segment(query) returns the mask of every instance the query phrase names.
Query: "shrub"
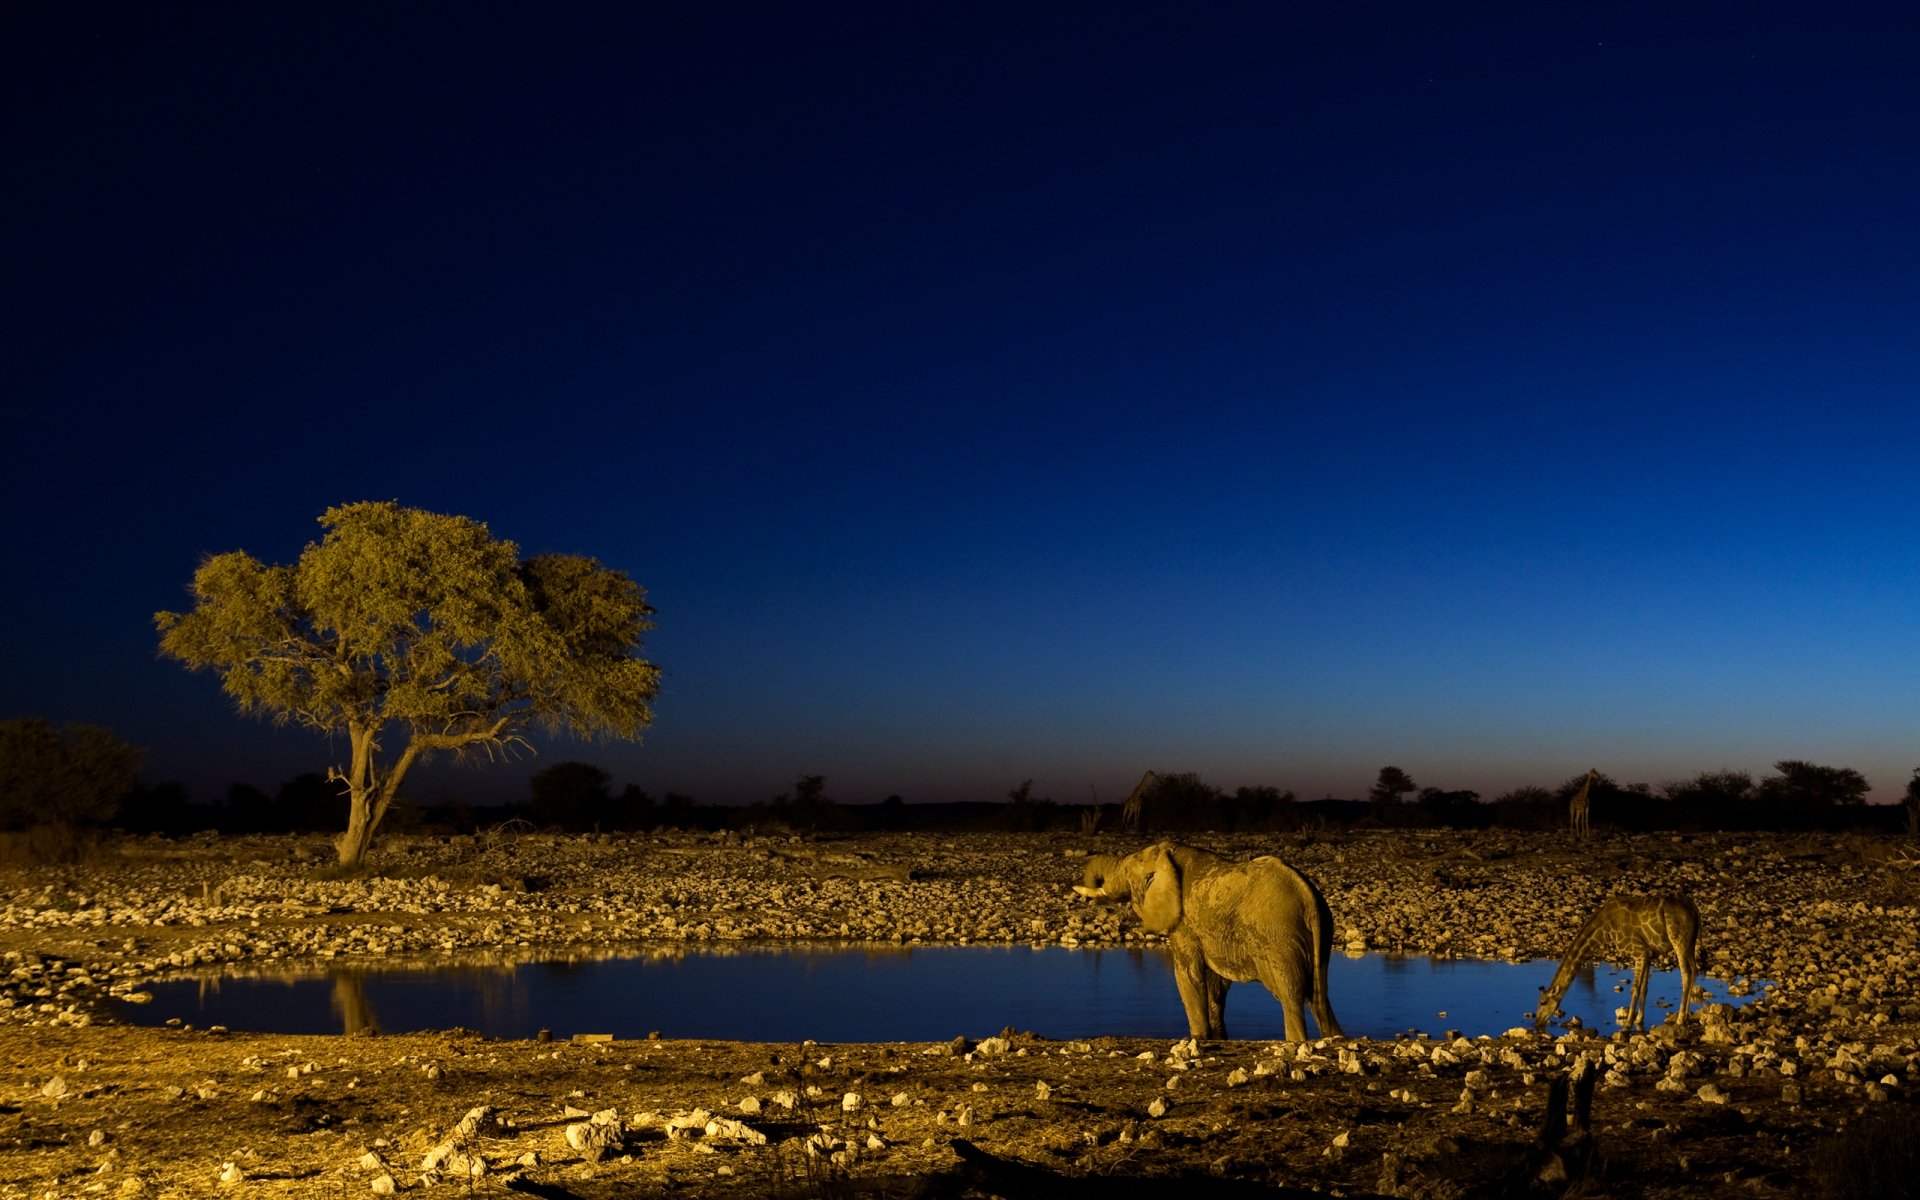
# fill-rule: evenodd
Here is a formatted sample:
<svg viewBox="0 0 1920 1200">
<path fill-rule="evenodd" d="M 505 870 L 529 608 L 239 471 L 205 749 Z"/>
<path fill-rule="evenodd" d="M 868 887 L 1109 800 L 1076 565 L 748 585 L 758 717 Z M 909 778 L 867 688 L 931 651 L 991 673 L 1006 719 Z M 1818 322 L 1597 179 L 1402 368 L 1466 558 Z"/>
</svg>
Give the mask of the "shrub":
<svg viewBox="0 0 1920 1200">
<path fill-rule="evenodd" d="M 25 717 L 0 721 L 0 828 L 18 830 L 49 823 L 94 825 L 107 823 L 136 783 L 140 753 L 102 727 L 69 724 L 57 730 L 43 718 Z"/>
</svg>

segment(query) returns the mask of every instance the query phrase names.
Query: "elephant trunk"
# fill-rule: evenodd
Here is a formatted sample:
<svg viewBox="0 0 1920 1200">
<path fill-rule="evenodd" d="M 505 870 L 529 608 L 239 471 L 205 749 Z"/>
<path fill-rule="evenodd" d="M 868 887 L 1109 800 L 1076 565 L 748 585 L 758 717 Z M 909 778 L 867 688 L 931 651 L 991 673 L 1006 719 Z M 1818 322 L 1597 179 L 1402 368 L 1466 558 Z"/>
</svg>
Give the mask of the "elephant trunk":
<svg viewBox="0 0 1920 1200">
<path fill-rule="evenodd" d="M 1088 859 L 1083 870 L 1082 886 L 1087 889 L 1103 892 L 1107 878 L 1120 860 L 1114 856 L 1106 854 L 1095 854 Z"/>
</svg>

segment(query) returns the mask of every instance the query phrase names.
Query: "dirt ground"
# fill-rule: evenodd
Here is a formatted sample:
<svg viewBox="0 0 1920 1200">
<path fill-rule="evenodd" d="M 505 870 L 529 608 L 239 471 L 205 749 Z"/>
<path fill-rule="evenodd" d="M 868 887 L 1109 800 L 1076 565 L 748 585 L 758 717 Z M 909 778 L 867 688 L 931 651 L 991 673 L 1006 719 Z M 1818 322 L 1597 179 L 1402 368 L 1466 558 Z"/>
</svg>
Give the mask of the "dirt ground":
<svg viewBox="0 0 1920 1200">
<path fill-rule="evenodd" d="M 8 988 L 0 1020 L 0 1197 L 678 1196 L 1025 1196 L 1145 1194 L 1398 1196 L 1856 1196 L 1913 1194 L 1917 1068 L 1912 893 L 1901 857 L 1859 842 L 1767 839 L 1628 842 L 1579 861 L 1611 863 L 1567 901 L 1567 856 L 1548 841 L 1410 835 L 1279 847 L 1322 880 L 1348 943 L 1391 944 L 1405 911 L 1458 891 L 1455 928 L 1428 930 L 1431 941 L 1510 940 L 1534 954 L 1594 895 L 1663 878 L 1698 878 L 1707 973 L 1779 979 L 1750 1009 L 1715 1008 L 1650 1033 L 1314 1042 L 1048 1041 L 1014 1030 L 953 1043 L 826 1045 L 629 1040 L 507 1041 L 466 1033 L 308 1037 L 106 1024 L 98 998 L 215 957 L 348 953 L 375 934 L 417 948 L 507 937 L 537 945 L 577 931 L 587 896 L 619 895 L 636 920 L 666 920 L 592 861 L 595 853 L 711 864 L 711 879 L 765 877 L 796 927 L 859 916 L 863 899 L 895 889 L 885 911 L 914 911 L 917 880 L 933 909 L 952 904 L 942 880 L 965 893 L 970 861 L 1004 884 L 991 925 L 1085 945 L 1128 935 L 1071 907 L 1077 848 L 1055 835 L 985 838 L 850 838 L 827 844 L 554 842 L 517 848 L 445 842 L 387 860 L 385 874 L 443 899 L 435 909 L 412 886 L 343 883 L 358 903 L 330 903 L 311 846 L 147 845 L 83 868 L 13 880 L 0 928 Z M 705 868 L 639 876 L 674 901 L 673 928 L 772 898 L 689 903 Z M 1592 1069 L 1590 1129 L 1549 1119 L 1550 1089 L 1584 1058 Z M 1712 878 L 1736 861 L 1743 869 L 1720 890 Z M 895 879 L 873 866 L 912 861 Z"/>
</svg>

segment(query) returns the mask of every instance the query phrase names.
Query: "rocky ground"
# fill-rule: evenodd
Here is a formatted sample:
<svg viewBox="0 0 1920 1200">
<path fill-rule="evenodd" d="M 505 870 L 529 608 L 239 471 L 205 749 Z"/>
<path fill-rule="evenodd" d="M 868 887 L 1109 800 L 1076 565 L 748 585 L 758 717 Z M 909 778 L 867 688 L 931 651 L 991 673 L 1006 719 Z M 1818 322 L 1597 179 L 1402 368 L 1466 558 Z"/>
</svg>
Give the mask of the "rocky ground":
<svg viewBox="0 0 1920 1200">
<path fill-rule="evenodd" d="M 799 938 L 1104 945 L 1142 938 L 1136 923 L 1072 895 L 1086 854 L 1134 850 L 1143 840 L 1069 834 L 545 837 L 502 833 L 472 838 L 395 838 L 378 847 L 368 877 L 330 880 L 325 839 L 128 840 L 82 866 L 7 872 L 0 889 L 0 1197 L 417 1196 L 1008 1196 L 1185 1192 L 1420 1197 L 1520 1195 L 1718 1196 L 1909 1195 L 1920 1177 L 1919 874 L 1903 841 L 1779 836 L 1610 837 L 1573 856 L 1562 838 L 1505 834 L 1372 833 L 1191 839 L 1226 854 L 1280 853 L 1322 883 L 1346 948 L 1519 959 L 1554 956 L 1591 908 L 1616 890 L 1689 890 L 1702 912 L 1702 973 L 1759 991 L 1753 1004 L 1636 1036 L 1592 1034 L 1311 1042 L 1046 1041 L 1017 1031 L 962 1030 L 954 1043 L 853 1045 L 495 1040 L 470 1034 L 310 1037 L 109 1025 L 100 1000 L 186 969 L 643 942 Z M 1591 1128 L 1560 1132 L 1547 1116 L 1551 1088 L 1581 1063 L 1592 1073 Z"/>
</svg>

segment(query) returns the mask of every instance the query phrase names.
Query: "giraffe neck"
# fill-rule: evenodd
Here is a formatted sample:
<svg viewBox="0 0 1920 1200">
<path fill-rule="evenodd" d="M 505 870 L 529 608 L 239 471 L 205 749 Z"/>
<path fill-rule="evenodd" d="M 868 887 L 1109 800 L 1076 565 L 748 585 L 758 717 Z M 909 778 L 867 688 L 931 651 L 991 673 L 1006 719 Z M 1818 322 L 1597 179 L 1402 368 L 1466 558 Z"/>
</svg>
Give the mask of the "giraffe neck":
<svg viewBox="0 0 1920 1200">
<path fill-rule="evenodd" d="M 1569 989 L 1574 977 L 1585 964 L 1596 956 L 1618 954 L 1631 939 L 1628 930 L 1622 926 L 1615 910 L 1603 907 L 1578 932 L 1560 962 L 1543 998 L 1539 1011 L 1546 1014 L 1555 1011 Z"/>
</svg>

